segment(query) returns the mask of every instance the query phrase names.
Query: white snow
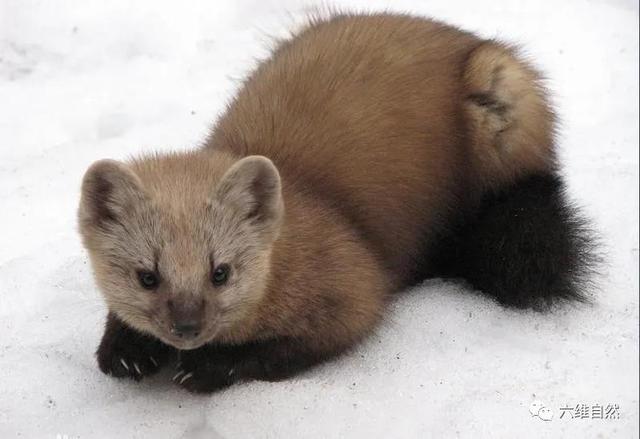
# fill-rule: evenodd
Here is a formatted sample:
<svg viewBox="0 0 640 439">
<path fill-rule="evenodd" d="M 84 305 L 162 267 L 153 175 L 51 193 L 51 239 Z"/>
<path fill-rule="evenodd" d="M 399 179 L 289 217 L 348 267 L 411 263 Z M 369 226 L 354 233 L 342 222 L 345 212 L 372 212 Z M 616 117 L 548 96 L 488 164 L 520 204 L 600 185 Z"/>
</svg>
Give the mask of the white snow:
<svg viewBox="0 0 640 439">
<path fill-rule="evenodd" d="M 277 438 L 402 437 L 532 437 L 638 437 L 638 2 L 625 0 L 525 1 L 346 1 L 333 4 L 366 10 L 392 9 L 434 16 L 490 37 L 497 36 L 521 44 L 547 74 L 562 121 L 560 143 L 571 194 L 591 216 L 605 243 L 607 263 L 594 306 L 569 307 L 550 314 L 505 310 L 483 297 L 455 284 L 434 280 L 398 296 L 380 330 L 351 354 L 283 383 L 247 383 L 210 396 L 193 396 L 170 383 L 171 370 L 140 384 L 108 378 L 98 371 L 93 353 L 100 337 L 105 313 L 76 231 L 75 216 L 81 176 L 91 162 L 104 157 L 122 158 L 145 151 L 195 147 L 244 75 L 267 52 L 270 36 L 281 36 L 302 17 L 311 3 L 288 1 L 165 2 L 0 0 L 0 437 L 46 438 L 63 437 L 268 437 Z M 561 407 L 578 405 L 619 405 L 619 419 L 560 419 Z"/>
</svg>

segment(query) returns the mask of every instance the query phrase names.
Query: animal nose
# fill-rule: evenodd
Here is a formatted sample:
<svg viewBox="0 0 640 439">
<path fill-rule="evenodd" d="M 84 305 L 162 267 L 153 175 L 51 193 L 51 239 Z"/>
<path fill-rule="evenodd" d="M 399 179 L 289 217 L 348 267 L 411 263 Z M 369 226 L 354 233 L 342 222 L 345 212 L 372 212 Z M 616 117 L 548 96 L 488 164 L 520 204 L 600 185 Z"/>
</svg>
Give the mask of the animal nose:
<svg viewBox="0 0 640 439">
<path fill-rule="evenodd" d="M 190 339 L 194 338 L 200 335 L 204 311 L 204 301 L 182 300 L 168 300 L 167 304 L 168 306 L 172 322 L 171 331 L 174 335 L 181 338 Z"/>
<path fill-rule="evenodd" d="M 182 321 L 180 322 L 175 322 L 172 326 L 172 333 L 178 337 L 187 339 L 196 337 L 200 334 L 201 326 L 198 322 L 194 321 Z"/>
</svg>

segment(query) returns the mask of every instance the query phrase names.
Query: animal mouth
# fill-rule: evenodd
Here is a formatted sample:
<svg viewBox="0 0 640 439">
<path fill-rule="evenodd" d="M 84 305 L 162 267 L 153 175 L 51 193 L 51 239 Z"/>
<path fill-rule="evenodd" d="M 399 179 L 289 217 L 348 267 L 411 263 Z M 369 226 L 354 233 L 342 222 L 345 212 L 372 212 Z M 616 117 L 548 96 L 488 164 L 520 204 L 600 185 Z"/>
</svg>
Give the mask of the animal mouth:
<svg viewBox="0 0 640 439">
<path fill-rule="evenodd" d="M 216 324 L 216 322 L 208 322 L 209 324 L 201 330 L 197 336 L 190 338 L 181 337 L 175 334 L 163 324 L 164 322 L 157 317 L 153 317 L 152 320 L 155 324 L 156 328 L 155 334 L 162 342 L 180 350 L 193 350 L 201 347 L 214 340 L 221 330 L 220 325 Z"/>
</svg>

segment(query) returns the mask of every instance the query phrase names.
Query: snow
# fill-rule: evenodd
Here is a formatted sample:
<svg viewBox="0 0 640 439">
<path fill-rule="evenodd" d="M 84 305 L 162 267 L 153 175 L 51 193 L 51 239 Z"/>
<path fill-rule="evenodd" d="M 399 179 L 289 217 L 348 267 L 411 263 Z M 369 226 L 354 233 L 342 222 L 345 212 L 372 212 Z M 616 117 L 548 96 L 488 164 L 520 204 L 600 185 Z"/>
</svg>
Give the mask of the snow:
<svg viewBox="0 0 640 439">
<path fill-rule="evenodd" d="M 507 310 L 457 284 L 434 280 L 397 296 L 380 330 L 347 356 L 282 383 L 249 382 L 209 396 L 193 396 L 170 383 L 171 370 L 141 383 L 114 380 L 99 373 L 93 353 L 99 339 L 105 313 L 76 231 L 75 216 L 82 174 L 91 162 L 104 157 L 122 158 L 145 151 L 196 147 L 255 59 L 266 56 L 271 36 L 281 36 L 300 23 L 311 2 L 284 1 L 169 2 L 0 0 L 0 372 L 0 437 L 192 437 L 225 438 L 250 437 L 437 437 L 638 437 L 638 2 L 625 0 L 525 1 L 349 1 L 333 3 L 349 9 L 409 11 L 433 16 L 490 37 L 498 36 L 521 44 L 547 75 L 562 122 L 559 144 L 571 194 L 592 218 L 603 239 L 606 262 L 594 305 L 567 307 L 548 314 Z M 559 419 L 562 407 L 581 405 L 619 405 L 619 419 Z"/>
</svg>

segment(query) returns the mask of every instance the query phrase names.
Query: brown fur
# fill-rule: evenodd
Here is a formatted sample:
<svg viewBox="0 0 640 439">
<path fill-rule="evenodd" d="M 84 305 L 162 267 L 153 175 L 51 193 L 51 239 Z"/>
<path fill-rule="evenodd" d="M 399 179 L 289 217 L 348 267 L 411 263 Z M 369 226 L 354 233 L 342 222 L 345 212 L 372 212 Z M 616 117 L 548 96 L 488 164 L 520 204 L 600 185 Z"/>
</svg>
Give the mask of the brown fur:
<svg viewBox="0 0 640 439">
<path fill-rule="evenodd" d="M 554 128 L 555 118 L 550 108 L 538 73 L 516 57 L 515 50 L 497 42 L 486 42 L 473 51 L 467 62 L 463 79 L 468 96 L 465 106 L 466 114 L 470 129 L 470 144 L 474 161 L 474 165 L 485 187 L 495 189 L 506 186 L 524 175 L 548 171 L 553 168 L 555 159 L 554 146 Z"/>
<path fill-rule="evenodd" d="M 243 378 L 276 378 L 347 349 L 369 332 L 380 319 L 387 295 L 415 281 L 431 265 L 427 257 L 433 241 L 460 215 L 472 210 L 486 191 L 507 185 L 519 177 L 553 167 L 553 118 L 535 71 L 503 44 L 487 41 L 436 22 L 407 16 L 382 14 L 367 16 L 341 16 L 313 22 L 293 40 L 284 43 L 251 75 L 214 128 L 205 148 L 194 152 L 145 157 L 127 164 L 104 161 L 92 166 L 85 177 L 79 223 L 100 286 L 114 315 L 125 324 L 184 350 L 210 343 L 207 347 L 181 353 L 191 368 L 186 386 L 192 390 L 210 390 Z M 203 304 L 205 321 L 201 337 L 190 342 L 171 336 L 167 300 Z M 233 270 L 229 284 L 220 289 L 210 286 L 211 261 L 229 262 Z M 143 268 L 161 273 L 161 284 L 155 292 L 140 291 L 134 270 Z M 198 354 L 217 359 L 215 368 L 198 371 Z"/>
</svg>

